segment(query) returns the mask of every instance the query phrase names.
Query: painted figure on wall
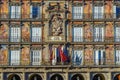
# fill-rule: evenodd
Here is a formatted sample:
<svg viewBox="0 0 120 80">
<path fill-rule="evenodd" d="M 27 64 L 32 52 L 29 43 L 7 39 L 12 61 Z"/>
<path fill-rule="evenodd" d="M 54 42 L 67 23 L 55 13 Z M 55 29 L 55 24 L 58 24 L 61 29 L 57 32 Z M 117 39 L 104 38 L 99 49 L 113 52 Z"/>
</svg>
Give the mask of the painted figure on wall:
<svg viewBox="0 0 120 80">
<path fill-rule="evenodd" d="M 24 25 L 22 27 L 22 41 L 27 42 L 31 41 L 30 40 L 30 33 L 29 24 L 28 23 L 24 23 Z"/>
<path fill-rule="evenodd" d="M 85 41 L 92 41 L 92 31 L 93 33 L 92 29 L 91 24 L 86 24 L 85 27 Z"/>
<path fill-rule="evenodd" d="M 7 41 L 8 39 L 8 30 L 9 32 L 8 25 L 6 24 L 2 24 L 2 26 L 0 28 L 0 41 L 2 42 L 3 41 Z"/>
<path fill-rule="evenodd" d="M 29 65 L 30 59 L 30 48 L 26 46 L 25 45 L 22 49 L 22 55 L 21 53 L 22 57 L 21 55 L 22 61 L 22 65 Z"/>
<path fill-rule="evenodd" d="M 8 50 L 5 45 L 1 45 L 0 48 L 1 46 L 0 53 L 0 64 L 4 65 L 7 64 L 8 54 Z"/>
<path fill-rule="evenodd" d="M 52 15 L 52 17 L 50 21 L 50 23 L 52 30 L 52 35 L 54 36 L 58 36 L 62 34 L 63 34 L 63 21 L 61 15 L 62 14 L 56 14 Z"/>
</svg>

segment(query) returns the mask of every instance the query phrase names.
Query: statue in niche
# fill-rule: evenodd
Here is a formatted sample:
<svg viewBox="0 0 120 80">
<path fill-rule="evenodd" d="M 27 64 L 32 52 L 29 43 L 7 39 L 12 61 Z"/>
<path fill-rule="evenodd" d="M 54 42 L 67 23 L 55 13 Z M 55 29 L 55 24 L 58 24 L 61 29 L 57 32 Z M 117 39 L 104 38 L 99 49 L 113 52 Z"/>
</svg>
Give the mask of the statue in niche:
<svg viewBox="0 0 120 80">
<path fill-rule="evenodd" d="M 52 35 L 55 36 L 60 36 L 63 32 L 63 21 L 60 14 L 54 14 L 51 18 L 50 24 L 51 24 L 52 31 Z"/>
</svg>

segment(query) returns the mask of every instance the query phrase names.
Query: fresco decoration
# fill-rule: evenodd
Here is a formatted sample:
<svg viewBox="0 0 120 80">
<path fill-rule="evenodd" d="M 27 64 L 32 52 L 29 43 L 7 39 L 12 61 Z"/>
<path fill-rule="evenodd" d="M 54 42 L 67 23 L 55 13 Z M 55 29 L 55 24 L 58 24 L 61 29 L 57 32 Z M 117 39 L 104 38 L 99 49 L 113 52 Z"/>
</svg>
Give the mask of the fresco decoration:
<svg viewBox="0 0 120 80">
<path fill-rule="evenodd" d="M 8 63 L 8 50 L 7 45 L 0 45 L 0 65 L 7 65 Z"/>
<path fill-rule="evenodd" d="M 8 32 L 9 34 L 9 29 L 8 24 L 3 22 L 4 23 L 0 23 L 2 24 L 0 27 L 0 42 L 4 42 L 8 41 L 8 36 L 9 36 Z"/>
<path fill-rule="evenodd" d="M 85 40 L 86 41 L 92 41 L 93 33 L 92 34 L 93 30 L 91 24 L 92 23 L 86 23 L 84 29 L 85 34 L 84 32 Z"/>
<path fill-rule="evenodd" d="M 91 45 L 87 45 L 86 47 L 85 45 L 85 49 L 84 53 L 85 57 L 84 56 L 85 60 L 85 65 L 92 65 L 93 63 L 93 46 Z"/>
<path fill-rule="evenodd" d="M 21 51 L 21 64 L 24 65 L 29 65 L 30 63 L 30 47 L 27 45 L 23 45 Z"/>
<path fill-rule="evenodd" d="M 2 13 L 0 17 L 3 18 L 8 18 L 9 13 L 8 15 L 8 9 L 9 9 L 7 0 L 2 0 L 2 3 L 4 4 L 1 4 L 0 11 Z"/>
<path fill-rule="evenodd" d="M 90 19 L 92 16 L 92 6 L 91 1 L 86 1 L 84 7 L 84 15 L 85 19 Z"/>
<path fill-rule="evenodd" d="M 114 64 L 114 45 L 106 45 L 106 64 Z"/>
<path fill-rule="evenodd" d="M 22 2 L 24 3 L 22 6 L 22 17 L 23 19 L 27 19 L 30 18 L 30 6 L 29 1 L 26 0 Z"/>
<path fill-rule="evenodd" d="M 113 16 L 113 8 L 112 1 L 106 1 L 105 4 L 105 17 L 108 18 L 112 18 Z"/>
<path fill-rule="evenodd" d="M 113 40 L 114 38 L 114 34 L 113 23 L 109 22 L 107 23 L 106 24 L 106 28 L 105 35 L 107 42 L 109 40 Z"/>
<path fill-rule="evenodd" d="M 23 23 L 22 30 L 22 42 L 29 42 L 30 40 L 30 24 L 26 22 L 27 23 Z"/>
</svg>

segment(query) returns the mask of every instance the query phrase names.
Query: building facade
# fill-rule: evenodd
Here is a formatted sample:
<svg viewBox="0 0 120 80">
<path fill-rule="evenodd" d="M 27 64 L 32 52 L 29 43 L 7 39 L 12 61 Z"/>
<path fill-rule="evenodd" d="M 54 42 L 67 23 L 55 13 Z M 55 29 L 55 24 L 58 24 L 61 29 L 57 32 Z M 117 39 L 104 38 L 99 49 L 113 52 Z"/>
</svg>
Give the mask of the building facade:
<svg viewBox="0 0 120 80">
<path fill-rule="evenodd" d="M 120 80 L 120 31 L 120 0 L 0 0 L 0 80 Z"/>
</svg>

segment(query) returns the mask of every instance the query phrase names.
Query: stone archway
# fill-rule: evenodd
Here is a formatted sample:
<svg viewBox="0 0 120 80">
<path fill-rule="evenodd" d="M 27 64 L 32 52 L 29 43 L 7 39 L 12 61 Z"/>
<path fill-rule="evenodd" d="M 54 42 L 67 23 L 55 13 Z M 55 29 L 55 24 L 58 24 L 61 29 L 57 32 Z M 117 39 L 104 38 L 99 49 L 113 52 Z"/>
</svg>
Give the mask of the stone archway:
<svg viewBox="0 0 120 80">
<path fill-rule="evenodd" d="M 114 78 L 113 80 L 120 80 L 120 74 L 117 74 Z"/>
<path fill-rule="evenodd" d="M 20 76 L 16 74 L 13 74 L 9 76 L 8 79 L 9 80 L 21 80 Z"/>
<path fill-rule="evenodd" d="M 93 78 L 92 80 L 105 80 L 105 78 L 103 74 L 96 74 Z"/>
<path fill-rule="evenodd" d="M 42 80 L 42 77 L 41 76 L 37 74 L 34 74 L 30 76 L 29 80 Z"/>
<path fill-rule="evenodd" d="M 71 80 L 84 80 L 84 77 L 80 74 L 76 74 L 72 76 Z"/>
<path fill-rule="evenodd" d="M 53 74 L 55 75 L 51 76 L 50 80 L 64 80 L 62 76 L 58 74 Z"/>
</svg>

